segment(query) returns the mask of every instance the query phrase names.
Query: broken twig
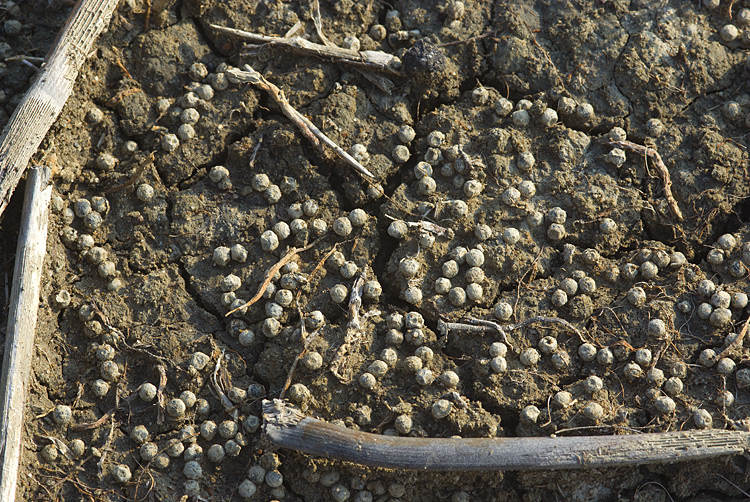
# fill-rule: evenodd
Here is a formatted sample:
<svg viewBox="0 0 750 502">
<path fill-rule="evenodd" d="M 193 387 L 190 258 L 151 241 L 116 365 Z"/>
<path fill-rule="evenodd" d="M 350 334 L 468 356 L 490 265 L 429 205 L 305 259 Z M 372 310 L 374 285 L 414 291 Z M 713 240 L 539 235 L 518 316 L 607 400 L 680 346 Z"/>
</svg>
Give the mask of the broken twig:
<svg viewBox="0 0 750 502">
<path fill-rule="evenodd" d="M 396 69 L 400 64 L 400 60 L 393 55 L 380 51 L 357 51 L 336 46 L 328 46 L 311 42 L 299 36 L 291 37 L 285 37 L 267 36 L 232 28 L 211 24 L 210 27 L 222 33 L 236 37 L 255 44 L 265 44 L 283 47 L 308 56 L 313 56 L 361 67 L 370 70 L 383 72 L 395 75 L 400 75 Z"/>
<path fill-rule="evenodd" d="M 331 372 L 343 383 L 351 383 L 351 376 L 342 374 L 341 368 L 346 364 L 346 356 L 349 352 L 352 346 L 362 335 L 359 311 L 362 303 L 362 294 L 364 283 L 364 276 L 360 274 L 354 282 L 350 296 L 349 307 L 349 321 L 347 325 L 345 337 L 344 341 L 337 351 L 335 356 L 330 365 Z"/>
<path fill-rule="evenodd" d="M 421 220 L 417 222 L 403 221 L 409 228 L 417 228 L 421 231 L 431 233 L 438 237 L 445 237 L 449 239 L 453 238 L 454 234 L 453 230 L 449 228 L 443 227 L 433 222 L 425 220 Z M 393 221 L 399 220 L 397 218 L 386 214 L 385 217 Z"/>
<path fill-rule="evenodd" d="M 684 217 L 672 193 L 671 188 L 672 184 L 669 172 L 657 150 L 653 148 L 637 144 L 630 141 L 625 140 L 623 141 L 609 141 L 608 144 L 612 146 L 626 149 L 640 154 L 651 159 L 661 178 L 664 186 L 664 194 L 668 205 L 674 217 L 679 221 L 683 221 Z"/>
<path fill-rule="evenodd" d="M 224 407 L 226 412 L 230 413 L 233 419 L 236 421 L 238 417 L 238 413 L 236 407 L 227 396 L 222 387 L 219 377 L 219 373 L 221 366 L 222 359 L 224 358 L 224 351 L 222 350 L 218 358 L 213 372 L 211 378 L 212 385 L 215 392 L 218 396 Z"/>
<path fill-rule="evenodd" d="M 164 413 L 165 405 L 164 390 L 166 386 L 167 382 L 166 370 L 165 366 L 161 365 L 157 365 L 156 368 L 160 376 L 159 381 L 159 385 L 157 389 L 157 424 L 162 424 L 164 421 Z"/>
<path fill-rule="evenodd" d="M 318 38 L 322 41 L 325 46 L 330 47 L 335 47 L 335 45 L 327 38 L 323 32 L 322 25 L 322 19 L 321 15 L 320 10 L 319 0 L 313 0 L 312 5 L 312 9 L 311 15 Z"/>
<path fill-rule="evenodd" d="M 248 65 L 245 65 L 245 71 L 229 67 L 224 71 L 229 77 L 238 81 L 250 83 L 267 92 L 281 108 L 283 113 L 298 127 L 303 135 L 316 147 L 322 151 L 321 141 L 334 151 L 340 157 L 361 174 L 374 179 L 374 175 L 327 136 L 307 118 L 296 110 L 287 100 L 283 91 L 267 80 L 258 72 Z"/>
</svg>

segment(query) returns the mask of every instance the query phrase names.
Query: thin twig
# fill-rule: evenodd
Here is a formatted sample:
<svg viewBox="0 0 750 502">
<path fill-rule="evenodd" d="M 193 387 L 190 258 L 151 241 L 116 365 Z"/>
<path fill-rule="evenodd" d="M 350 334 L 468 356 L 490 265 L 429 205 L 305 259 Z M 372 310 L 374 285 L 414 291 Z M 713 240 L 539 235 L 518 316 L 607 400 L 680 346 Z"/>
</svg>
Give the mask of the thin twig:
<svg viewBox="0 0 750 502">
<path fill-rule="evenodd" d="M 312 11 L 312 15 L 311 15 L 316 32 L 317 35 L 324 45 L 328 47 L 336 47 L 325 35 L 323 32 L 321 15 L 320 10 L 319 0 L 313 0 Z"/>
<path fill-rule="evenodd" d="M 107 454 L 110 450 L 110 446 L 114 438 L 115 419 L 110 421 L 110 426 L 104 445 L 100 449 L 101 455 L 97 464 L 98 477 L 101 481 L 103 478 L 103 467 Z"/>
<path fill-rule="evenodd" d="M 118 191 L 131 185 L 135 183 L 145 170 L 146 166 L 154 162 L 155 156 L 155 151 L 152 151 L 138 166 L 131 177 L 123 183 L 110 188 L 103 193 L 110 194 Z"/>
<path fill-rule="evenodd" d="M 152 4 L 152 0 L 145 0 L 144 23 L 144 32 L 148 32 L 150 28 L 150 21 Z"/>
<path fill-rule="evenodd" d="M 268 36 L 212 24 L 209 26 L 221 33 L 227 34 L 255 44 L 265 44 L 283 47 L 306 55 L 362 67 L 367 69 L 396 75 L 400 75 L 395 69 L 400 62 L 398 58 L 390 54 L 380 51 L 357 51 L 336 46 L 328 46 L 311 42 L 301 37 L 284 37 Z"/>
<path fill-rule="evenodd" d="M 287 263 L 294 259 L 298 254 L 311 248 L 317 241 L 315 241 L 302 248 L 291 248 L 269 271 L 265 279 L 259 288 L 255 296 L 244 304 L 228 312 L 225 316 L 228 316 L 239 310 L 247 308 L 258 301 L 264 294 L 268 286 L 272 281 L 276 273 Z"/>
<path fill-rule="evenodd" d="M 42 435 L 40 437 L 46 440 L 55 445 L 55 446 L 68 460 L 72 460 L 73 457 L 68 447 L 64 442 L 57 438 L 50 436 L 46 436 Z"/>
<path fill-rule="evenodd" d="M 452 229 L 441 226 L 433 222 L 425 220 L 421 220 L 417 222 L 403 221 L 407 226 L 413 228 L 417 228 L 421 231 L 431 233 L 439 237 L 445 236 L 446 238 L 453 239 L 454 233 Z M 385 217 L 393 221 L 399 220 L 398 219 L 385 213 Z"/>
<path fill-rule="evenodd" d="M 623 141 L 608 141 L 609 145 L 626 149 L 633 151 L 651 159 L 661 178 L 664 186 L 664 194 L 668 205 L 674 217 L 679 221 L 683 221 L 684 217 L 672 193 L 671 188 L 672 184 L 669 172 L 657 150 L 653 148 L 637 144 L 630 141 L 625 140 Z"/>
<path fill-rule="evenodd" d="M 362 294 L 364 283 L 364 277 L 361 273 L 354 282 L 350 296 L 349 306 L 348 310 L 349 314 L 349 321 L 347 325 L 344 341 L 337 351 L 335 356 L 330 365 L 331 372 L 343 383 L 350 383 L 352 378 L 348 375 L 342 375 L 341 368 L 346 364 L 346 356 L 349 352 L 352 346 L 362 335 L 359 312 L 362 302 Z"/>
<path fill-rule="evenodd" d="M 559 324 L 569 329 L 575 333 L 582 342 L 587 341 L 583 334 L 574 326 L 569 322 L 563 319 L 555 317 L 535 316 L 526 319 L 518 323 L 509 325 L 501 325 L 493 321 L 480 319 L 471 318 L 467 319 L 470 324 L 452 322 L 438 321 L 438 328 L 442 335 L 445 336 L 454 331 L 482 334 L 491 333 L 498 333 L 503 337 L 503 341 L 512 349 L 507 337 L 506 332 L 514 331 L 536 323 L 549 324 Z"/>
<path fill-rule="evenodd" d="M 748 328 L 750 324 L 750 317 L 748 317 L 744 324 L 742 329 L 732 342 L 719 354 L 715 356 L 714 360 L 719 361 L 738 346 L 740 346 L 748 331 Z"/>
<path fill-rule="evenodd" d="M 251 157 L 248 164 L 248 167 L 252 169 L 254 166 L 255 161 L 258 153 L 263 142 L 263 136 L 261 135 L 258 140 L 258 142 L 254 148 L 251 154 Z"/>
<path fill-rule="evenodd" d="M 745 453 L 750 445 L 750 433 L 715 429 L 605 436 L 482 438 L 423 438 L 377 435 L 333 425 L 321 420 L 305 416 L 297 409 L 280 400 L 263 402 L 264 432 L 276 446 L 319 456 L 380 468 L 434 471 L 544 470 L 612 467 L 706 459 Z"/>
<path fill-rule="evenodd" d="M 300 316 L 301 332 L 301 337 L 303 341 L 303 347 L 296 357 L 291 366 L 284 385 L 280 393 L 280 399 L 284 399 L 285 392 L 291 384 L 294 373 L 299 362 L 306 353 L 310 345 L 318 336 L 321 331 L 321 327 L 316 330 L 308 337 L 306 331 L 304 320 L 301 309 L 298 306 L 298 311 Z"/>
<path fill-rule="evenodd" d="M 497 323 L 493 321 L 473 318 L 468 318 L 467 321 L 471 323 L 476 325 L 489 327 L 500 333 L 502 339 L 505 344 L 513 351 L 515 351 L 503 327 Z"/>
<path fill-rule="evenodd" d="M 248 82 L 267 92 L 279 106 L 284 114 L 298 127 L 303 135 L 316 147 L 322 151 L 321 141 L 362 175 L 372 178 L 376 177 L 355 159 L 340 147 L 308 119 L 294 108 L 287 100 L 283 91 L 267 80 L 258 72 L 248 65 L 244 65 L 245 71 L 234 68 L 229 68 L 224 71 L 229 77 L 241 82 Z"/>
<path fill-rule="evenodd" d="M 580 340 L 582 342 L 589 342 L 580 331 L 573 325 L 565 319 L 554 317 L 538 316 L 534 316 L 512 325 L 506 326 L 505 329 L 509 331 L 514 331 L 535 323 L 552 324 L 559 324 L 574 332 Z"/>
<path fill-rule="evenodd" d="M 722 475 L 718 473 L 715 473 L 715 475 L 721 478 L 728 483 L 738 490 L 741 493 L 748 498 L 750 498 L 750 493 L 749 493 L 745 491 L 737 485 Z"/>
<path fill-rule="evenodd" d="M 308 283 L 311 283 L 312 279 L 316 274 L 323 266 L 326 261 L 336 250 L 338 246 L 338 243 L 334 243 L 332 247 L 323 257 L 316 265 L 308 277 Z M 295 300 L 298 303 L 302 293 L 304 289 L 299 288 L 296 295 Z M 300 309 L 300 317 L 302 317 L 302 313 Z"/>
<path fill-rule="evenodd" d="M 226 395 L 220 384 L 218 376 L 221 366 L 221 362 L 224 356 L 224 351 L 222 350 L 218 358 L 213 372 L 211 378 L 212 385 L 215 392 L 221 401 L 226 411 L 230 413 L 234 420 L 237 420 L 238 416 L 237 410 L 233 403 Z"/>
<path fill-rule="evenodd" d="M 666 494 L 669 498 L 671 502 L 674 502 L 674 500 L 669 492 L 666 487 L 665 487 L 660 483 L 655 481 L 652 481 L 644 483 L 638 487 L 636 491 L 636 496 L 640 490 L 644 487 L 650 485 L 655 485 L 661 488 Z"/>
<path fill-rule="evenodd" d="M 44 58 L 24 55 L 18 55 L 12 56 L 4 59 L 5 63 L 12 62 L 25 62 L 23 61 L 34 63 L 42 63 L 44 60 Z M 39 69 L 35 67 L 37 70 Z"/>
<path fill-rule="evenodd" d="M 156 368 L 160 376 L 159 385 L 157 389 L 157 404 L 158 408 L 157 415 L 157 424 L 162 424 L 164 421 L 164 416 L 165 400 L 163 392 L 166 386 L 167 380 L 166 372 L 166 368 L 162 365 L 157 365 Z"/>
<path fill-rule="evenodd" d="M 134 80 L 132 76 L 123 63 L 118 48 L 112 45 L 111 49 L 115 56 L 115 62 L 116 64 L 130 80 Z"/>
<path fill-rule="evenodd" d="M 114 414 L 116 412 L 116 408 L 112 408 L 105 413 L 98 419 L 94 421 L 73 425 L 70 428 L 71 431 L 76 432 L 81 432 L 98 428 L 105 424 Z"/>
</svg>

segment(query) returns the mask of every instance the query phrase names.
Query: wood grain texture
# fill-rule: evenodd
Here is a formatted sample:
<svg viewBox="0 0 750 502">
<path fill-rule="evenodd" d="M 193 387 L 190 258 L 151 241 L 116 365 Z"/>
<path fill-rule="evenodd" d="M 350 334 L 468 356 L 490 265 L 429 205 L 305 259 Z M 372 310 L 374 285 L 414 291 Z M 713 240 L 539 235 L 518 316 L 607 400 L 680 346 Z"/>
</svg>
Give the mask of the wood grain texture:
<svg viewBox="0 0 750 502">
<path fill-rule="evenodd" d="M 0 140 L 0 214 L 1 216 L 31 157 L 54 122 L 71 94 L 76 77 L 100 33 L 108 26 L 112 13 L 118 2 L 117 0 L 79 0 L 48 54 L 42 67 L 33 83 L 11 117 Z"/>
<path fill-rule="evenodd" d="M 412 470 L 445 471 L 544 470 L 611 467 L 704 459 L 744 453 L 749 447 L 750 432 L 720 430 L 693 430 L 677 432 L 651 433 L 607 436 L 485 438 L 419 438 L 386 436 L 366 433 L 332 425 L 324 421 L 304 416 L 301 412 L 280 400 L 264 401 L 264 429 L 267 436 L 275 445 L 314 455 L 376 467 Z"/>
<path fill-rule="evenodd" d="M 14 501 L 21 444 L 26 386 L 29 380 L 35 333 L 43 262 L 46 252 L 49 203 L 52 189 L 49 184 L 50 170 L 44 166 L 29 169 L 14 269 L 0 390 L 0 494 L 1 501 Z"/>
</svg>

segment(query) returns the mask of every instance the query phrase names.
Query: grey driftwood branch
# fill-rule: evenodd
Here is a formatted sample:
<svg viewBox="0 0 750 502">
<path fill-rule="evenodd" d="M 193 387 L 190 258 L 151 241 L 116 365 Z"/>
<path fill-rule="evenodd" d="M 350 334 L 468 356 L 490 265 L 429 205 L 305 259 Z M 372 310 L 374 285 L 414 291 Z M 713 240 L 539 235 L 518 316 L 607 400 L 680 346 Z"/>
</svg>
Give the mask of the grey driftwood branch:
<svg viewBox="0 0 750 502">
<path fill-rule="evenodd" d="M 21 449 L 21 440 L 25 397 L 32 360 L 43 262 L 46 252 L 48 209 L 52 188 L 49 184 L 50 169 L 43 167 L 29 169 L 15 261 L 0 391 L 2 397 L 0 404 L 0 501 L 14 501 L 17 482 L 17 474 Z"/>
<path fill-rule="evenodd" d="M 747 450 L 750 443 L 750 432 L 719 430 L 698 430 L 606 436 L 481 438 L 421 438 L 386 436 L 352 430 L 303 415 L 300 411 L 283 401 L 275 400 L 263 402 L 264 432 L 276 446 L 319 456 L 375 467 L 410 470 L 443 471 L 543 470 L 611 467 L 705 459 L 740 454 Z"/>
<path fill-rule="evenodd" d="M 100 33 L 108 26 L 113 11 L 119 0 L 79 0 L 69 18 L 59 34 L 35 80 L 17 107 L 10 119 L 0 140 L 0 214 L 1 216 L 31 157 L 37 149 L 69 97 L 80 68 L 86 59 Z"/>
</svg>

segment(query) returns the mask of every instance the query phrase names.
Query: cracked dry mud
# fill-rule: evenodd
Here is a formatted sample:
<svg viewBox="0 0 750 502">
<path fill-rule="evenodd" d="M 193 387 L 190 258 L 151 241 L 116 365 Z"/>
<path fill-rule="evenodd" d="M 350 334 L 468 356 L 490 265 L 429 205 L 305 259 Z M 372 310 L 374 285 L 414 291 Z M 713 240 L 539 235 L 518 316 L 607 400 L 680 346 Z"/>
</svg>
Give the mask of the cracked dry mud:
<svg viewBox="0 0 750 502">
<path fill-rule="evenodd" d="M 389 96 L 356 68 L 271 47 L 252 49 L 209 28 L 210 23 L 281 37 L 300 20 L 302 33 L 317 41 L 309 2 L 203 1 L 153 2 L 146 30 L 144 1 L 123 1 L 35 160 L 55 168 L 53 200 L 35 357 L 25 416 L 18 500 L 240 500 L 255 487 L 254 500 L 573 500 L 585 501 L 741 500 L 750 483 L 744 457 L 669 465 L 567 472 L 428 474 L 364 468 L 272 449 L 256 426 L 263 398 L 278 397 L 306 336 L 309 344 L 286 393 L 308 414 L 366 431 L 429 437 L 474 437 L 651 432 L 740 425 L 750 412 L 750 346 L 748 340 L 714 360 L 745 323 L 750 259 L 748 156 L 750 121 L 750 2 L 608 2 L 396 1 L 390 6 L 374 1 L 322 0 L 322 31 L 333 42 L 393 53 L 407 63 Z M 356 152 L 377 179 L 366 182 L 332 154 L 316 151 L 264 92 L 226 81 L 222 66 L 248 63 L 284 91 L 291 104 L 347 151 Z M 39 9 L 39 2 L 3 3 L 4 56 L 42 56 L 70 8 Z M 565 326 L 540 324 L 510 333 L 506 354 L 499 334 L 440 333 L 437 322 L 479 318 L 509 324 L 534 316 L 560 317 L 574 324 L 591 347 Z M 346 335 L 348 295 L 360 271 L 366 278 L 361 330 L 335 376 L 330 369 Z M 658 171 L 638 153 L 613 149 L 609 141 L 623 139 L 658 150 L 669 171 L 682 222 L 670 211 Z M 0 72 L 4 124 L 34 72 L 18 61 L 6 61 Z M 277 276 L 261 301 L 227 318 L 226 312 L 254 296 L 269 270 L 293 246 L 312 244 Z M 158 404 L 139 397 L 145 383 L 160 386 L 159 364 L 165 368 L 167 412 L 181 396 L 189 406 L 182 417 L 162 416 Z M 21 189 L 2 220 L 6 276 L 11 273 Z M 409 55 L 428 49 L 445 59 L 420 74 Z M 48 438 L 86 443 L 82 456 L 68 459 Z M 226 412 L 211 380 L 220 359 L 218 378 L 236 407 Z M 160 455 L 152 460 L 138 441 L 142 425 Z M 58 425 L 52 412 L 58 404 L 72 407 L 72 420 Z M 452 405 L 447 418 L 435 418 L 432 406 L 442 398 Z M 212 436 L 207 420 L 220 427 Z"/>
</svg>

